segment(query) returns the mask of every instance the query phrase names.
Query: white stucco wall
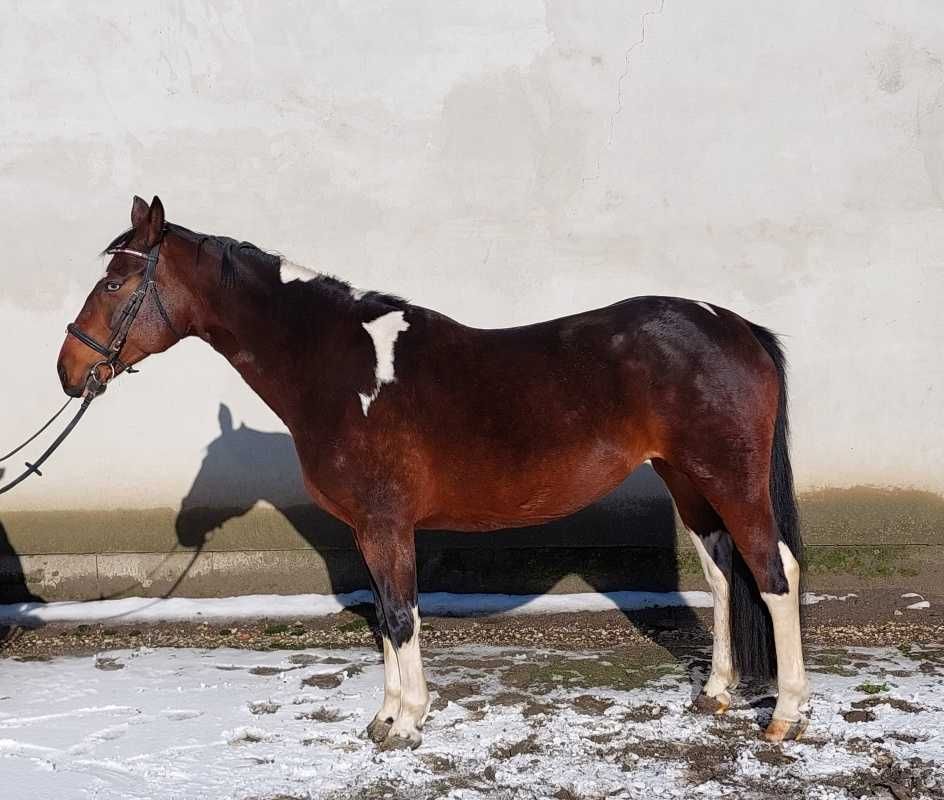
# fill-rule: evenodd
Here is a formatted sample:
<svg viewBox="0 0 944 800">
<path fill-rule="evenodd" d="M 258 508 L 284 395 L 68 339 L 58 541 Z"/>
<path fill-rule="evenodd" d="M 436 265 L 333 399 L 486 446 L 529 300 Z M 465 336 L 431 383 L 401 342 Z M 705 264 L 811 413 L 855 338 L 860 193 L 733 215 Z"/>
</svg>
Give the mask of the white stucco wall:
<svg viewBox="0 0 944 800">
<path fill-rule="evenodd" d="M 0 450 L 33 429 L 61 399 L 54 362 L 64 331 L 102 267 L 97 251 L 127 224 L 131 194 L 161 195 L 171 219 L 192 228 L 246 239 L 366 287 L 390 289 L 473 325 L 511 325 L 568 313 L 642 293 L 676 294 L 716 302 L 784 333 L 792 364 L 792 415 L 797 476 L 801 486 L 877 483 L 944 490 L 944 357 L 944 15 L 939 2 L 668 0 L 601 2 L 168 2 L 3 2 L 0 6 L 0 360 L 3 366 Z M 200 342 L 186 342 L 112 388 L 39 479 L 2 498 L 2 509 L 176 505 L 186 492 L 216 428 L 218 402 L 229 403 L 238 421 L 272 431 L 280 426 L 225 362 Z"/>
</svg>

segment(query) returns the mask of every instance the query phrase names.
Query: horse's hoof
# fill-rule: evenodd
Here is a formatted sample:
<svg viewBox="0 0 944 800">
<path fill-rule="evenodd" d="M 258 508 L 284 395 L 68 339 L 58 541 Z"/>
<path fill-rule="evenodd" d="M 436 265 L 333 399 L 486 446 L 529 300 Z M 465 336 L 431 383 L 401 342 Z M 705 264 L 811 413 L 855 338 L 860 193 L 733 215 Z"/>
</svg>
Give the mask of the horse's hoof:
<svg viewBox="0 0 944 800">
<path fill-rule="evenodd" d="M 792 721 L 774 718 L 771 721 L 765 731 L 764 738 L 769 742 L 776 743 L 791 740 L 799 740 L 804 733 L 808 725 L 808 720 L 803 718 L 797 721 Z"/>
<path fill-rule="evenodd" d="M 696 713 L 718 715 L 725 713 L 730 708 L 730 697 L 725 694 L 722 694 L 716 697 L 709 697 L 701 692 L 693 701 L 692 708 Z"/>
<path fill-rule="evenodd" d="M 387 721 L 379 718 L 374 718 L 368 725 L 366 729 L 366 733 L 369 739 L 375 743 L 380 744 L 385 740 L 392 726 L 392 720 Z"/>
<path fill-rule="evenodd" d="M 378 748 L 382 751 L 401 750 L 409 749 L 414 750 L 419 747 L 422 741 L 422 736 L 418 733 L 402 734 L 389 732 Z"/>
</svg>

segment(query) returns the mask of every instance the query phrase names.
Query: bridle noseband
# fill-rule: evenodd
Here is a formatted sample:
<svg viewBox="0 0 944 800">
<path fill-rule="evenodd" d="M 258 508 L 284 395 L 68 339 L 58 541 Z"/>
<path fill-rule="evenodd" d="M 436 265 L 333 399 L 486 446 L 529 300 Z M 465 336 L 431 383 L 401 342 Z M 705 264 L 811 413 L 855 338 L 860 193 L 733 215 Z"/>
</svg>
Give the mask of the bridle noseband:
<svg viewBox="0 0 944 800">
<path fill-rule="evenodd" d="M 146 264 L 143 279 L 131 295 L 121 313 L 117 323 L 112 329 L 107 343 L 102 343 L 84 331 L 75 323 L 68 324 L 66 328 L 67 333 L 104 357 L 90 367 L 85 389 L 94 395 L 102 393 L 108 382 L 120 370 L 132 373 L 138 371 L 120 359 L 121 351 L 127 339 L 128 333 L 148 295 L 152 291 L 158 311 L 171 331 L 178 339 L 182 338 L 171 321 L 158 292 L 155 279 L 156 270 L 163 238 L 163 234 L 161 239 L 146 252 L 117 247 L 105 251 L 106 255 L 124 254 L 146 259 Z M 112 373 L 103 380 L 98 377 L 99 367 L 104 367 Z"/>
</svg>

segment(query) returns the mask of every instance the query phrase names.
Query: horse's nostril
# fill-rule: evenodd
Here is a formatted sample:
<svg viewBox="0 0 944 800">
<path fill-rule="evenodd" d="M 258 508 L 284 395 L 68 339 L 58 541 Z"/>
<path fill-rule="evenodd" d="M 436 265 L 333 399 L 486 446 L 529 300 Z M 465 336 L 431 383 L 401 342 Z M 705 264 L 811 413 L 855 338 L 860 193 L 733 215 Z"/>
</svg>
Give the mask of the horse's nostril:
<svg viewBox="0 0 944 800">
<path fill-rule="evenodd" d="M 66 369 L 62 363 L 59 363 L 57 369 L 60 380 L 64 387 L 68 382 Z"/>
</svg>

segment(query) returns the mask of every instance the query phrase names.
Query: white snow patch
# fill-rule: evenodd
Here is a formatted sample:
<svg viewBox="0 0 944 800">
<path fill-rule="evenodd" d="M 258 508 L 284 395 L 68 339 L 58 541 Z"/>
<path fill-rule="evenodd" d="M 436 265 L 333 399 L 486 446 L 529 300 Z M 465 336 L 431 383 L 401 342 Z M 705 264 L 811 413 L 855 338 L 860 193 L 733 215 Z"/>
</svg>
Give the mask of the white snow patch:
<svg viewBox="0 0 944 800">
<path fill-rule="evenodd" d="M 843 595 L 821 594 L 806 592 L 801 594 L 801 603 L 804 605 L 813 605 L 825 601 L 844 601 L 849 599 L 858 597 L 857 593 L 848 593 Z"/>
<path fill-rule="evenodd" d="M 925 600 L 922 595 L 912 592 L 900 595 L 904 599 L 919 598 L 918 602 L 912 603 L 905 607 L 909 610 L 921 610 L 930 608 L 930 602 Z"/>
<path fill-rule="evenodd" d="M 302 618 L 327 616 L 357 605 L 374 603 L 369 589 L 334 595 L 309 594 L 297 595 L 250 595 L 216 598 L 148 598 L 138 597 L 84 602 L 20 603 L 0 605 L 0 623 L 25 625 L 39 623 L 85 622 L 106 622 L 119 623 L 188 620 L 221 620 L 269 618 Z M 606 593 L 545 594 L 537 595 L 420 593 L 419 609 L 424 615 L 447 616 L 470 616 L 492 614 L 541 614 L 619 610 L 625 611 L 664 607 L 712 608 L 711 592 L 701 591 L 664 592 L 618 591 Z M 857 595 L 821 595 L 807 592 L 802 595 L 803 604 L 810 605 L 825 601 L 842 601 Z"/>
</svg>

